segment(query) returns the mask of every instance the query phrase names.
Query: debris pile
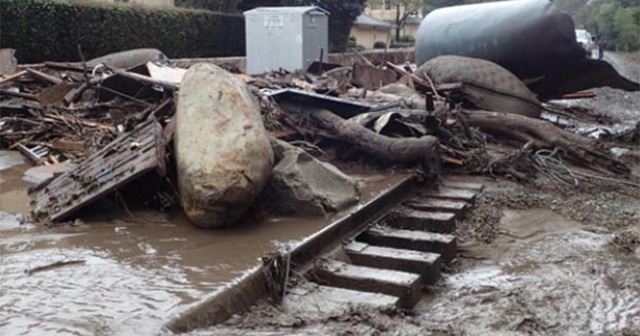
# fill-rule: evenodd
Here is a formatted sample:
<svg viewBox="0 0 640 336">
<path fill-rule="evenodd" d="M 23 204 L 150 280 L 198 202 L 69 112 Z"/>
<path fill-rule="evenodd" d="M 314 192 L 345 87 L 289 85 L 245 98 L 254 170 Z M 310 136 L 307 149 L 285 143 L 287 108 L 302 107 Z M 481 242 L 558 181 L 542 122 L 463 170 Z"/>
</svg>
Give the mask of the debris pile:
<svg viewBox="0 0 640 336">
<path fill-rule="evenodd" d="M 370 164 L 408 168 L 430 177 L 436 177 L 442 169 L 454 169 L 466 173 L 508 174 L 526 182 L 543 170 L 535 153 L 543 149 L 554 156 L 609 175 L 629 173 L 629 168 L 609 154 L 607 143 L 571 133 L 537 116 L 544 110 L 567 117 L 567 110 L 538 102 L 521 82 L 516 83 L 521 90 L 513 93 L 493 86 L 491 79 L 470 80 L 468 73 L 455 73 L 460 58 L 438 58 L 438 68 L 429 68 L 429 62 L 416 71 L 413 66 L 392 64 L 316 65 L 317 71 L 286 72 L 276 71 L 254 77 L 241 74 L 230 75 L 235 85 L 223 89 L 210 88 L 208 95 L 195 95 L 199 85 L 180 86 L 187 69 L 175 67 L 157 50 L 144 49 L 124 52 L 81 63 L 47 63 L 10 69 L 0 80 L 0 141 L 3 148 L 19 149 L 39 166 L 73 160 L 76 167 L 32 189 L 34 220 L 51 223 L 66 219 L 76 210 L 153 170 L 177 185 L 174 189 L 184 209 L 198 226 L 207 227 L 228 225 L 241 216 L 262 191 L 275 190 L 266 183 L 274 164 L 270 146 L 258 146 L 261 150 L 242 152 L 248 136 L 255 132 L 286 141 L 325 161 L 362 161 Z M 347 200 L 322 200 L 322 206 L 308 207 L 320 214 L 338 209 L 335 204 L 348 204 L 358 197 L 349 192 Z M 203 166 L 219 168 L 186 172 L 197 156 L 230 161 L 220 166 L 207 161 Z M 209 65 L 191 66 L 191 77 L 207 71 L 224 71 Z M 245 111 L 241 108 L 220 109 L 225 103 L 253 107 Z M 464 59 L 467 69 L 488 61 Z M 253 176 L 250 167 L 238 165 L 242 160 L 261 173 Z M 296 160 L 314 160 L 308 155 L 298 155 Z M 251 122 L 259 110 L 263 121 Z M 207 113 L 216 115 L 207 123 L 203 121 Z M 500 66 L 491 64 L 494 73 L 500 74 Z M 266 154 L 265 159 L 252 162 L 259 154 Z M 252 144 L 268 144 L 267 137 Z M 192 104 L 187 100 L 192 94 L 197 100 Z M 520 115 L 510 108 L 524 108 Z M 245 188 L 247 183 L 256 185 L 249 191 Z M 239 123 L 228 129 L 232 119 Z M 214 101 L 223 101 L 223 105 L 215 106 Z"/>
</svg>

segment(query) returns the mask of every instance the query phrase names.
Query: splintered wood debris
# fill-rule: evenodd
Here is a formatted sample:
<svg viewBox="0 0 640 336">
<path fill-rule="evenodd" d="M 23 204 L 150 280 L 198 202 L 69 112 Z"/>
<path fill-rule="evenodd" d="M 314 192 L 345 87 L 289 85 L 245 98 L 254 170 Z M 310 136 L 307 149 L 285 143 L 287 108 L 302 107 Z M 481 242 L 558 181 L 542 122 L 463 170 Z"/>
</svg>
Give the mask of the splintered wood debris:
<svg viewBox="0 0 640 336">
<path fill-rule="evenodd" d="M 405 64 L 401 66 L 382 60 L 378 66 L 359 60 L 357 65 L 324 65 L 313 71 L 290 72 L 279 70 L 256 76 L 237 74 L 248 86 L 259 105 L 265 127 L 270 135 L 302 145 L 330 160 L 344 160 L 330 147 L 346 149 L 353 160 L 401 166 L 416 160 L 408 159 L 405 143 L 416 144 L 428 138 L 433 146 L 420 155 L 433 162 L 418 161 L 437 172 L 441 164 L 462 173 L 508 174 L 525 181 L 538 171 L 551 176 L 554 172 L 534 164 L 538 149 L 551 149 L 558 161 L 562 157 L 587 167 L 624 175 L 629 169 L 607 153 L 601 142 L 567 132 L 544 120 L 493 112 L 470 110 L 464 96 L 465 83 L 436 82 Z M 83 63 L 47 63 L 30 66 L 15 66 L 12 62 L 12 50 L 0 50 L 0 148 L 20 151 L 37 166 L 72 161 L 75 168 L 32 190 L 34 220 L 51 224 L 69 217 L 76 211 L 153 170 L 171 182 L 171 149 L 169 145 L 174 131 L 175 96 L 186 70 L 168 62 L 158 50 L 135 50 L 109 55 L 105 59 L 119 62 L 103 63 L 94 60 Z M 545 109 L 566 119 L 591 120 L 599 116 L 589 112 L 546 103 Z M 494 145 L 515 144 L 512 154 L 496 150 Z M 401 144 L 392 154 L 377 144 Z"/>
<path fill-rule="evenodd" d="M 149 119 L 133 130 L 122 135 L 102 149 L 90 155 L 77 167 L 55 178 L 45 185 L 40 186 L 30 194 L 34 199 L 33 216 L 35 220 L 48 223 L 61 219 L 82 207 L 96 200 L 125 185 L 140 176 L 154 169 L 163 171 L 164 160 L 158 155 L 164 152 L 158 148 L 162 145 L 162 128 L 155 120 Z"/>
</svg>

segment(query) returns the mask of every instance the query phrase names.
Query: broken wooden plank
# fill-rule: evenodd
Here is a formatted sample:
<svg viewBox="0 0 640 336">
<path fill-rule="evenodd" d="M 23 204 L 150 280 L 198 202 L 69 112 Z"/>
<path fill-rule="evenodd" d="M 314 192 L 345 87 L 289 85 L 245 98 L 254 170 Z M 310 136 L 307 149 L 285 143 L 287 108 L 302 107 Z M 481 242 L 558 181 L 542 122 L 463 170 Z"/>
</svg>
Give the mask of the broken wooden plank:
<svg viewBox="0 0 640 336">
<path fill-rule="evenodd" d="M 45 82 L 50 83 L 55 85 L 64 83 L 65 82 L 61 79 L 30 68 L 27 68 L 26 71 L 32 76 Z"/>
<path fill-rule="evenodd" d="M 401 76 L 409 76 L 412 83 L 418 91 L 425 92 L 433 90 L 430 84 L 422 79 L 416 76 L 412 73 L 407 72 L 404 68 L 390 62 L 386 62 L 386 66 L 397 73 Z"/>
<path fill-rule="evenodd" d="M 568 99 L 566 100 L 573 99 L 581 99 L 594 98 L 598 95 L 594 92 L 589 91 L 585 92 L 578 92 L 565 94 L 561 96 L 561 99 Z"/>
<path fill-rule="evenodd" d="M 38 100 L 36 95 L 20 92 L 16 92 L 8 90 L 2 89 L 0 89 L 0 94 L 2 94 L 11 97 L 22 98 L 30 100 L 36 101 Z"/>
<path fill-rule="evenodd" d="M 26 70 L 23 70 L 18 72 L 0 79 L 0 85 L 19 79 L 19 78 L 28 73 Z"/>
<path fill-rule="evenodd" d="M 50 62 L 45 62 L 44 65 L 48 68 L 58 70 L 68 71 L 79 72 L 89 72 L 92 70 L 89 68 L 83 67 L 81 64 L 77 63 L 72 63 Z"/>
<path fill-rule="evenodd" d="M 65 123 L 74 124 L 80 124 L 89 127 L 93 127 L 102 129 L 107 130 L 114 133 L 117 133 L 117 129 L 113 126 L 95 122 L 90 121 L 77 118 L 72 119 L 59 115 L 51 114 L 47 114 L 45 118 L 42 119 L 47 122 L 47 118 L 57 121 L 60 121 Z"/>
<path fill-rule="evenodd" d="M 83 142 L 71 141 L 62 139 L 58 139 L 51 142 L 51 147 L 54 149 L 66 150 L 70 150 L 82 152 L 85 152 L 86 150 L 85 144 Z"/>
<path fill-rule="evenodd" d="M 73 169 L 55 178 L 45 187 L 33 193 L 34 203 L 32 214 L 35 221 L 51 223 L 67 217 L 77 210 L 127 184 L 146 173 L 157 168 L 159 164 L 157 146 L 162 143 L 161 137 L 162 127 L 153 119 L 149 119 L 130 132 L 123 134 L 102 149 L 94 153 L 81 162 Z"/>
</svg>

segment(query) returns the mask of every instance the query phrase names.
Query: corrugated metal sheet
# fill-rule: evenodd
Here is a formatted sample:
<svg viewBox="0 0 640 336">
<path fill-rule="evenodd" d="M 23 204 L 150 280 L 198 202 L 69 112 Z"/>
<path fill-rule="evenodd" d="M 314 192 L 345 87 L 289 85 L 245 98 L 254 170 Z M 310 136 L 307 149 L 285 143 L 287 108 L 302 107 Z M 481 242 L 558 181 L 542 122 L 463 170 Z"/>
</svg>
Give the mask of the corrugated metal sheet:
<svg viewBox="0 0 640 336">
<path fill-rule="evenodd" d="M 245 15 L 252 15 L 269 13 L 288 14 L 296 14 L 300 15 L 313 12 L 323 13 L 324 14 L 329 15 L 329 12 L 319 7 L 311 6 L 301 6 L 297 7 L 260 7 L 244 12 Z"/>
</svg>

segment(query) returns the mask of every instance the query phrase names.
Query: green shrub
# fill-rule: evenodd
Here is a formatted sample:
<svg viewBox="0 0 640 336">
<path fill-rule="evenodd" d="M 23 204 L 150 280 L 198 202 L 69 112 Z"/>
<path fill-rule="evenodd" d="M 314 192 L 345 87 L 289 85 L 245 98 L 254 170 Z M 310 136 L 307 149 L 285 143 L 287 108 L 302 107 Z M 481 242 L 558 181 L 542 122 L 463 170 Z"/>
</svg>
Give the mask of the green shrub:
<svg viewBox="0 0 640 336">
<path fill-rule="evenodd" d="M 386 43 L 381 41 L 377 41 L 373 44 L 373 48 L 376 49 L 385 49 L 386 47 Z"/>
<path fill-rule="evenodd" d="M 186 57 L 205 57 L 245 55 L 245 31 L 244 18 L 240 16 L 199 10 L 190 10 L 167 7 L 151 8 L 118 4 L 102 4 L 91 2 L 71 2 L 32 0 L 0 0 L 0 47 L 17 49 L 16 56 L 20 63 L 28 63 L 46 61 L 80 61 L 78 46 L 80 46 L 85 57 L 89 59 L 113 52 L 136 48 L 158 48 L 171 58 Z"/>
<path fill-rule="evenodd" d="M 405 35 L 401 37 L 400 38 L 398 41 L 395 42 L 406 43 L 415 43 L 415 38 L 413 36 L 409 35 Z"/>
</svg>

